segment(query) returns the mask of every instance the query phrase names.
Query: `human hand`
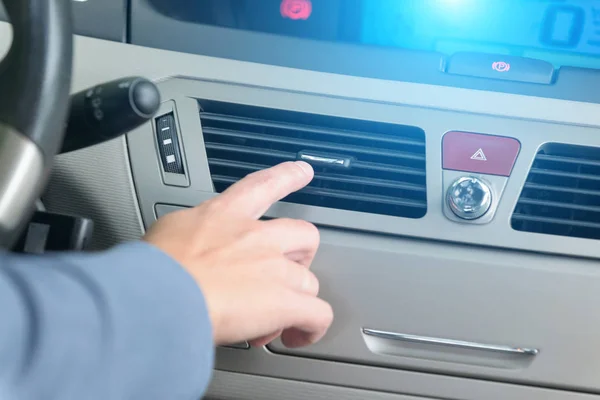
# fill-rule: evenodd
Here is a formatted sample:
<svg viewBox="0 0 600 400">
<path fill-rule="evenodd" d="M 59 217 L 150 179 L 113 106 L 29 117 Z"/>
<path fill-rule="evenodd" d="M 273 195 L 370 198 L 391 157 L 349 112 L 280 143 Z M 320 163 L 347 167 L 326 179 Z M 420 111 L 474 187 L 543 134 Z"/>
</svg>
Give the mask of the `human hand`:
<svg viewBox="0 0 600 400">
<path fill-rule="evenodd" d="M 310 165 L 302 162 L 290 162 L 249 175 L 218 196 L 196 207 L 172 213 L 162 218 L 149 230 L 144 239 L 164 251 L 180 263 L 194 278 L 202 290 L 206 300 L 213 328 L 213 335 L 216 346 L 248 341 L 255 346 L 265 345 L 281 335 L 284 346 L 297 347 L 315 343 L 323 337 L 332 322 L 333 314 L 330 305 L 317 297 L 319 286 L 318 280 L 309 270 L 320 241 L 318 230 L 310 223 L 298 220 L 283 219 L 264 221 L 258 221 L 272 204 L 307 185 L 315 175 Z"/>
</svg>

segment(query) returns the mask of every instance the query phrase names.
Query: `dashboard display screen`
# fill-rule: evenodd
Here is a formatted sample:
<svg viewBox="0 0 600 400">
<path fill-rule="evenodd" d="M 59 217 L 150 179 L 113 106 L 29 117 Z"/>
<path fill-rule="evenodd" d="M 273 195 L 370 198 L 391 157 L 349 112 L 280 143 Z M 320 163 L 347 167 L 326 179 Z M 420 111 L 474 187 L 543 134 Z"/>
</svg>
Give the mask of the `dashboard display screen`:
<svg viewBox="0 0 600 400">
<path fill-rule="evenodd" d="M 461 51 L 469 51 L 520 56 L 549 61 L 557 67 L 564 65 L 600 69 L 600 0 L 149 0 L 159 11 L 171 17 L 196 23 L 294 37 L 369 46 L 435 51 L 449 55 Z"/>
</svg>

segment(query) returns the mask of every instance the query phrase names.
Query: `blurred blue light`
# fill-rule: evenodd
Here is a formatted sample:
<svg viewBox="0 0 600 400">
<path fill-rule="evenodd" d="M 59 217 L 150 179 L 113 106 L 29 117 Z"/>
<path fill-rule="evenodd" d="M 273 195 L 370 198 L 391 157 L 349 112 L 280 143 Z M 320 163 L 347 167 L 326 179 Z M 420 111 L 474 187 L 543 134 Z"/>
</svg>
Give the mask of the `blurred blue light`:
<svg viewBox="0 0 600 400">
<path fill-rule="evenodd" d="M 364 0 L 361 42 L 368 44 L 422 50 L 435 51 L 448 55 L 461 51 L 469 51 L 529 57 L 543 59 L 558 65 L 582 66 L 600 68 L 600 47 L 592 39 L 600 35 L 589 18 L 593 16 L 596 9 L 600 9 L 600 0 L 376 0 Z M 578 30 L 582 33 L 571 47 L 553 45 L 547 41 L 566 42 Z M 580 14 L 589 16 L 587 20 L 575 18 Z M 542 40 L 546 35 L 550 39 Z"/>
<path fill-rule="evenodd" d="M 463 2 L 463 0 L 437 0 L 439 3 L 451 5 L 458 5 L 458 4 Z"/>
</svg>

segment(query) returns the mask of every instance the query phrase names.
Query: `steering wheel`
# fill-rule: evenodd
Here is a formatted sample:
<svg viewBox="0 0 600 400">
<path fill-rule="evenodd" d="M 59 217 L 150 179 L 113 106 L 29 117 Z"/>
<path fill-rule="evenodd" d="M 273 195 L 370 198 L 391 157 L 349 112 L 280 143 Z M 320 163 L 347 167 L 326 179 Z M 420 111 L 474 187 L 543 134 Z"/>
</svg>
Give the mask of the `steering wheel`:
<svg viewBox="0 0 600 400">
<path fill-rule="evenodd" d="M 68 110 L 72 69 L 73 36 L 70 0 L 2 0 L 13 28 L 13 43 L 5 58 L 0 64 L 0 248 L 10 248 L 34 211 L 34 205 L 47 182 L 53 159 L 62 143 Z"/>
</svg>

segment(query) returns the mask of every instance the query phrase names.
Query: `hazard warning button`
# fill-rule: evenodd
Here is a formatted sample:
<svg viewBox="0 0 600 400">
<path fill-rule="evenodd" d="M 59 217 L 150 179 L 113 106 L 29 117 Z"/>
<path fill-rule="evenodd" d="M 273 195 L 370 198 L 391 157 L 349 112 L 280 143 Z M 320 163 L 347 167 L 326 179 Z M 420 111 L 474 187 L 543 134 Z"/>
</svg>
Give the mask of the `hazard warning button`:
<svg viewBox="0 0 600 400">
<path fill-rule="evenodd" d="M 443 165 L 444 169 L 503 176 L 510 176 L 512 169 L 520 151 L 520 142 L 514 138 L 499 136 L 453 131 L 444 134 L 442 147 Z"/>
</svg>

